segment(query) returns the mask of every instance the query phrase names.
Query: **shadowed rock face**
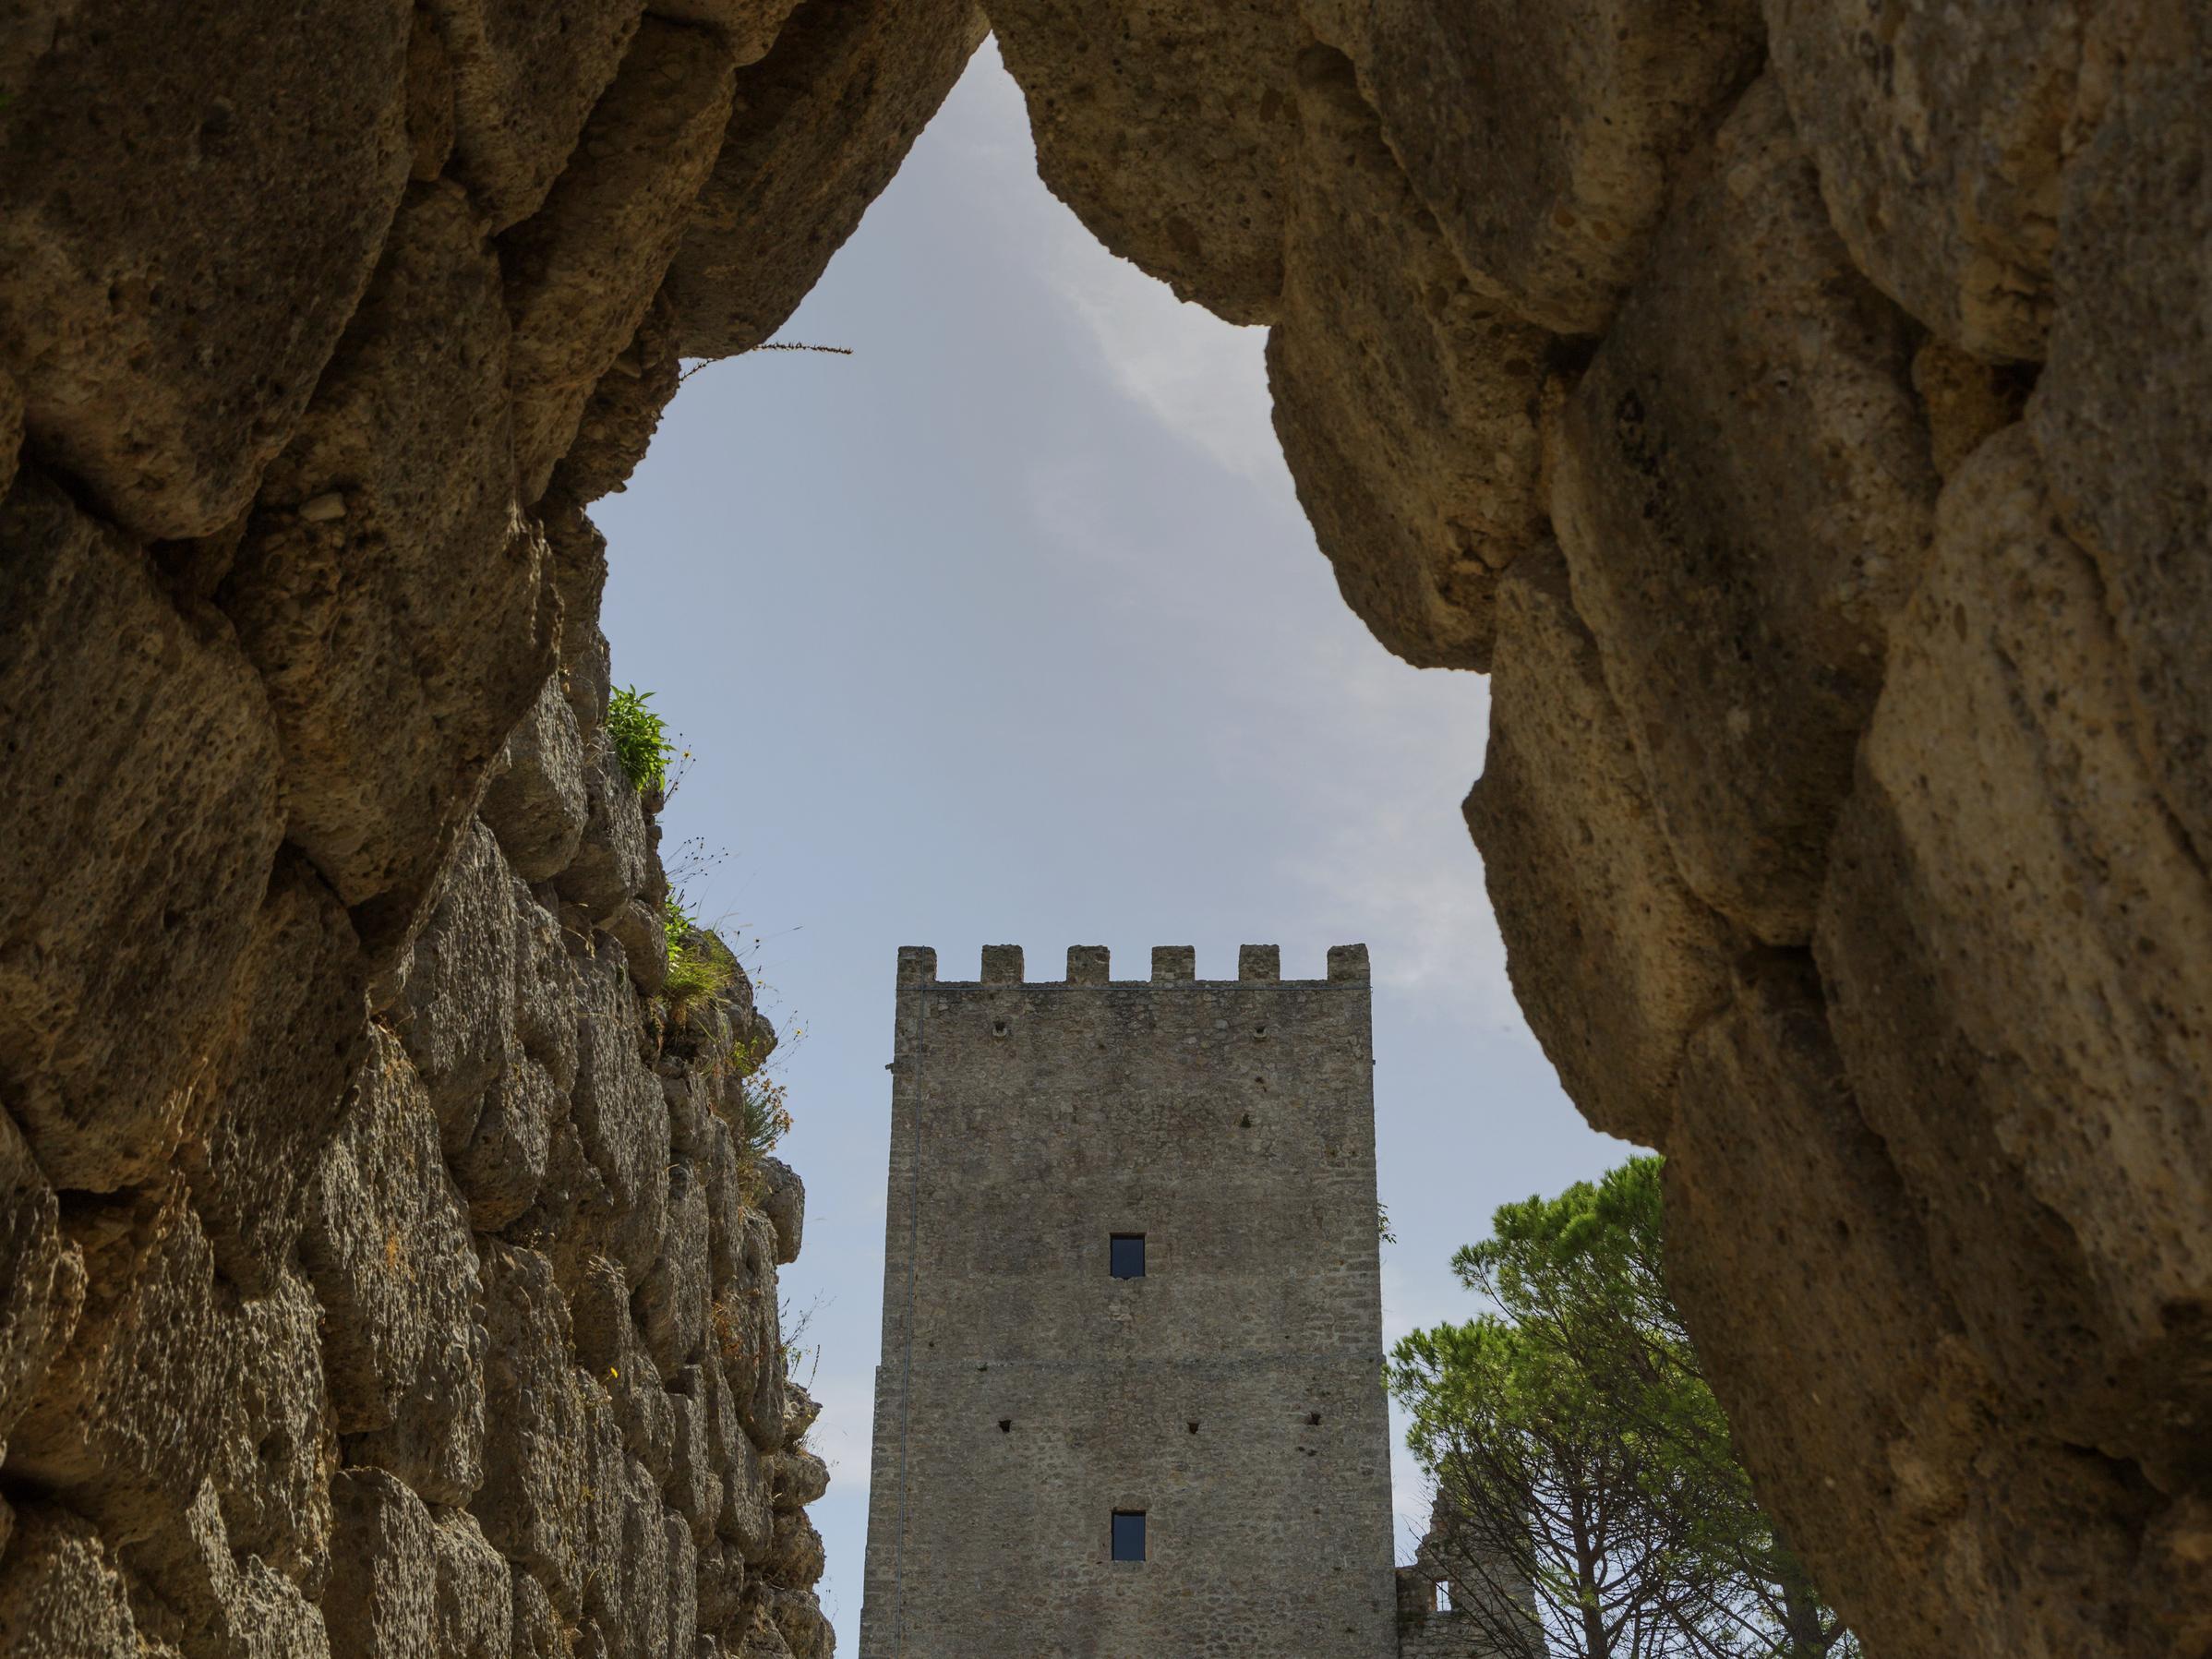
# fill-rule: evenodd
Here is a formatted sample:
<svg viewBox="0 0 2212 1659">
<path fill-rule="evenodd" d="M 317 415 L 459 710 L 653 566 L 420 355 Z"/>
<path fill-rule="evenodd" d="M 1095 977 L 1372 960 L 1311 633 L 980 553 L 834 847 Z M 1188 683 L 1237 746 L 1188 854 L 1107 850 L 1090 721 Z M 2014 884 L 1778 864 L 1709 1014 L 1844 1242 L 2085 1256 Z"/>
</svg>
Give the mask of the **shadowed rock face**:
<svg viewBox="0 0 2212 1659">
<path fill-rule="evenodd" d="M 804 270 L 722 250 L 730 281 L 795 304 L 949 85 L 981 28 L 962 7 L 902 91 L 891 13 L 824 6 L 780 58 L 776 0 L 572 0 L 348 1 L 328 7 L 42 6 L 0 27 L 0 813 L 9 829 L 0 939 L 0 1647 L 69 1655 L 708 1655 L 819 1659 L 832 1641 L 812 1593 L 822 1557 L 800 1511 L 825 1485 L 779 1355 L 775 1273 L 799 1244 L 800 1177 L 736 1143 L 733 1049 L 773 1042 L 743 983 L 677 1013 L 647 993 L 666 977 L 656 830 L 605 739 L 604 549 L 581 508 L 628 477 L 674 384 L 679 308 L 663 285 L 732 130 L 740 71 L 843 54 L 891 100 L 872 128 L 815 151 L 811 184 L 837 211 Z M 736 203 L 722 221 L 739 246 L 778 205 Z"/>
<path fill-rule="evenodd" d="M 2212 1649 L 2212 20 L 2194 0 L 1827 7 L 1794 0 L 997 0 L 987 8 L 1029 103 L 1044 178 L 1109 246 L 1232 321 L 1267 323 L 1278 431 L 1346 602 L 1402 657 L 1494 674 L 1491 756 L 1467 808 L 1530 1021 L 1592 1122 L 1666 1150 L 1677 1286 L 1765 1497 L 1876 1653 L 2143 1659 Z M 636 466 L 686 355 L 747 350 L 779 326 L 893 173 L 986 27 L 968 0 L 383 0 L 165 6 L 30 0 L 0 35 L 0 1647 L 78 1653 L 824 1654 L 808 1406 L 775 1363 L 774 1271 L 800 1243 L 798 1176 L 747 1167 L 721 1117 L 750 995 L 666 1016 L 653 826 L 605 744 L 604 548 L 583 509 Z"/>
</svg>

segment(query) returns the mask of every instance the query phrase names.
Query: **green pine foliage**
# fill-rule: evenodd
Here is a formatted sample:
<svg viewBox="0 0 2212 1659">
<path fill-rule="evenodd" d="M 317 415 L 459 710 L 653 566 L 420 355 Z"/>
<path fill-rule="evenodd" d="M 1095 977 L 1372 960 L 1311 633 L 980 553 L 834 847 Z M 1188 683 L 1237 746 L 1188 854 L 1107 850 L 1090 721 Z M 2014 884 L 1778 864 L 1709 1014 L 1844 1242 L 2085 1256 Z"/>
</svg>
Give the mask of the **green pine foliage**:
<svg viewBox="0 0 2212 1659">
<path fill-rule="evenodd" d="M 1661 1270 L 1661 1161 L 1644 1157 L 1555 1197 L 1506 1205 L 1495 1213 L 1493 1236 L 1455 1255 L 1455 1274 L 1497 1311 L 1409 1334 L 1392 1350 L 1389 1387 L 1410 1413 L 1409 1445 L 1438 1487 L 1442 1557 L 1461 1588 L 1454 1608 L 1482 1621 L 1492 1645 L 1509 1659 L 1845 1659 L 1858 1649 L 1760 1507 Z"/>
</svg>

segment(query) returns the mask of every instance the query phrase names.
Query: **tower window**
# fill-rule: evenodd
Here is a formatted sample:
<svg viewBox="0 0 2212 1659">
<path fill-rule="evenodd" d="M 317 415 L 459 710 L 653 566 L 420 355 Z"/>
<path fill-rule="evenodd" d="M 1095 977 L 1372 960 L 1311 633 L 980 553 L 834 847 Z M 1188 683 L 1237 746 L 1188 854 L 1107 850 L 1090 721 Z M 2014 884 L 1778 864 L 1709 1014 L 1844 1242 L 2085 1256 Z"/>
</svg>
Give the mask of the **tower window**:
<svg viewBox="0 0 2212 1659">
<path fill-rule="evenodd" d="M 1147 1514 L 1143 1511 L 1117 1511 L 1112 1515 L 1112 1559 L 1116 1562 L 1144 1562 L 1147 1558 Z"/>
<path fill-rule="evenodd" d="M 1110 1272 L 1114 1279 L 1136 1279 L 1146 1277 L 1146 1235 L 1139 1233 L 1116 1233 L 1110 1236 Z"/>
</svg>

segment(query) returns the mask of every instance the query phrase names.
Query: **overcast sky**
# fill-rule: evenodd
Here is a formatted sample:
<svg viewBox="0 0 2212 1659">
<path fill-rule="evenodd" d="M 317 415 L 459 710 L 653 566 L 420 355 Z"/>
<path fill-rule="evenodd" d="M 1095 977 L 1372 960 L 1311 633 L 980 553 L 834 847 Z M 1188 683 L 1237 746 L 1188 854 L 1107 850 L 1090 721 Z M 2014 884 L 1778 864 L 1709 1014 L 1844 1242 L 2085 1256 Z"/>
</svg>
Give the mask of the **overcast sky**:
<svg viewBox="0 0 2212 1659">
<path fill-rule="evenodd" d="M 898 175 L 780 338 L 851 347 L 853 356 L 760 353 L 706 367 L 685 384 L 630 489 L 594 510 L 611 544 L 606 616 L 618 680 L 650 690 L 697 756 L 667 811 L 665 856 L 690 836 L 727 854 L 687 892 L 759 970 L 778 1028 L 806 1030 L 783 1060 L 798 1126 L 784 1148 L 810 1189 L 805 1255 L 783 1275 L 787 1304 L 813 1314 L 830 1493 L 812 1511 L 829 1547 L 822 1595 L 847 1653 L 857 1650 L 874 1364 L 878 1353 L 895 953 L 903 943 L 935 946 L 943 978 L 974 979 L 983 943 L 1023 944 L 1031 978 L 1058 978 L 1068 944 L 1111 944 L 1116 978 L 1146 978 L 1153 944 L 1196 944 L 1201 978 L 1232 978 L 1240 943 L 1280 943 L 1288 977 L 1320 977 L 1328 944 L 1364 940 L 1373 952 L 1380 1186 L 1400 1242 L 1384 1249 L 1385 1335 L 1473 1311 L 1448 1268 L 1498 1203 L 1600 1172 L 1629 1151 L 1581 1124 L 1510 1001 L 1497 936 L 1457 804 L 1481 767 L 1488 689 L 1478 676 L 1412 669 L 1386 653 L 1343 604 L 1297 507 L 1269 426 L 1260 331 L 1228 327 L 1105 252 L 1039 183 L 1020 97 L 988 42 Z M 1402 1561 L 1423 1497 L 1403 1446 L 1395 1449 Z"/>
</svg>

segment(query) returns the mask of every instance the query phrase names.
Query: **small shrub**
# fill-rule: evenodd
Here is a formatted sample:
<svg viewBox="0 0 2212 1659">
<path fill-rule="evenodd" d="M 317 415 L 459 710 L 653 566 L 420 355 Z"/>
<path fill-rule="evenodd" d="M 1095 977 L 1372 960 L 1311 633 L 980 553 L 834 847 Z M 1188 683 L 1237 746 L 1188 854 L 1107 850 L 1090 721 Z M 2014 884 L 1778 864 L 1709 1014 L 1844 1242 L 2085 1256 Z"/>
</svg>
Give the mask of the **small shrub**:
<svg viewBox="0 0 2212 1659">
<path fill-rule="evenodd" d="M 605 726 L 621 768 L 633 787 L 644 792 L 666 793 L 669 763 L 679 752 L 662 717 L 646 707 L 653 693 L 639 691 L 631 685 L 611 692 Z"/>
<path fill-rule="evenodd" d="M 679 948 L 690 934 L 702 931 L 696 916 L 686 906 L 679 891 L 673 889 L 663 898 L 662 910 L 664 934 L 667 948 L 671 955 Z"/>
<path fill-rule="evenodd" d="M 729 1060 L 736 1076 L 738 1106 L 732 1125 L 738 1136 L 740 1162 L 750 1169 L 769 1154 L 792 1126 L 786 1085 L 763 1070 L 763 1056 L 756 1040 L 748 1039 L 734 1044 Z"/>
<path fill-rule="evenodd" d="M 679 1009 L 697 998 L 721 994 L 735 982 L 737 972 L 734 957 L 710 934 L 691 932 L 670 949 L 668 972 L 661 992 L 673 1008 Z"/>
</svg>

